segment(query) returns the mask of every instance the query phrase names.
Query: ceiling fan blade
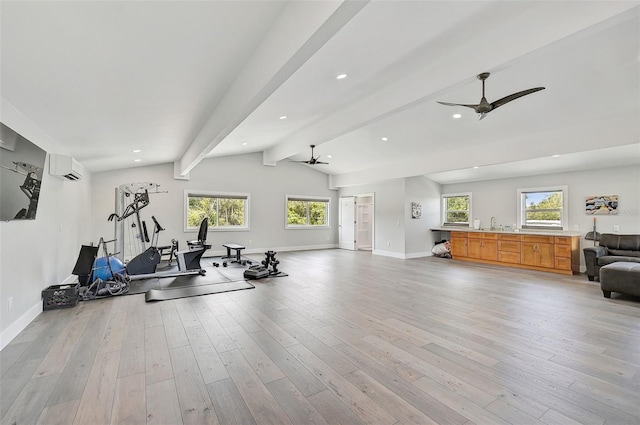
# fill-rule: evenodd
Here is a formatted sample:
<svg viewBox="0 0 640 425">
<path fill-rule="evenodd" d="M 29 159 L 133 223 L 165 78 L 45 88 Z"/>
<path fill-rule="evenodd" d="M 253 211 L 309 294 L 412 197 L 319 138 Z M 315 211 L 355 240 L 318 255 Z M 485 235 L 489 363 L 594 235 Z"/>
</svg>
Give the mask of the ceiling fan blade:
<svg viewBox="0 0 640 425">
<path fill-rule="evenodd" d="M 526 95 L 545 89 L 545 87 L 538 87 L 519 92 L 509 95 L 491 103 L 492 110 L 497 108 L 509 102 Z"/>
<path fill-rule="evenodd" d="M 330 164 L 327 162 L 317 161 L 315 162 L 313 163 L 315 164 Z"/>
<path fill-rule="evenodd" d="M 447 102 L 443 102 L 437 101 L 437 103 L 448 106 L 460 106 L 467 107 L 471 108 L 475 110 L 479 105 L 463 104 L 451 103 Z"/>
</svg>

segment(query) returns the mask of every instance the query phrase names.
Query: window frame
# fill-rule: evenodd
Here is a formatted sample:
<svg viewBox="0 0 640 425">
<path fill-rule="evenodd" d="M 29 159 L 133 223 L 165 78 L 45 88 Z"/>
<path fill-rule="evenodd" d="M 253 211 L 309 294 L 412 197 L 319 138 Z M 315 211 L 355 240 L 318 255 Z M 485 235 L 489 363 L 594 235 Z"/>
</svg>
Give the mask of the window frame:
<svg viewBox="0 0 640 425">
<path fill-rule="evenodd" d="M 187 233 L 199 231 L 199 226 L 195 227 L 190 227 L 188 223 L 189 203 L 189 197 L 204 197 L 226 199 L 244 199 L 244 226 L 223 226 L 209 224 L 208 231 L 220 232 L 231 231 L 250 231 L 250 193 L 230 192 L 200 190 L 184 190 L 184 230 Z"/>
<path fill-rule="evenodd" d="M 331 213 L 331 198 L 327 197 L 310 196 L 302 195 L 285 195 L 284 211 L 285 229 L 289 230 L 294 229 L 294 230 L 307 229 L 326 229 L 331 228 L 330 211 Z M 306 208 L 307 224 L 300 225 L 294 224 L 289 224 L 288 209 L 289 211 L 288 205 L 289 201 L 302 201 L 307 202 Z M 309 220 L 309 202 L 324 202 L 326 205 L 326 214 L 325 212 L 326 222 L 324 225 L 316 225 L 308 224 Z"/>
<path fill-rule="evenodd" d="M 568 211 L 569 199 L 568 186 L 564 185 L 560 185 L 556 186 L 537 187 L 527 188 L 517 188 L 517 222 L 520 229 L 527 230 L 539 230 L 556 231 L 567 230 L 569 226 L 568 221 Z M 543 193 L 545 192 L 562 192 L 562 198 L 561 221 L 560 225 L 528 225 L 526 222 L 526 204 L 525 200 L 527 194 L 536 193 Z"/>
<path fill-rule="evenodd" d="M 441 225 L 444 227 L 471 227 L 472 221 L 472 192 L 463 192 L 461 193 L 451 193 L 441 194 Z M 458 197 L 467 197 L 469 202 L 468 217 L 468 222 L 461 222 L 457 223 L 453 222 L 447 222 L 447 216 L 449 211 L 447 208 L 447 198 L 456 198 Z"/>
</svg>

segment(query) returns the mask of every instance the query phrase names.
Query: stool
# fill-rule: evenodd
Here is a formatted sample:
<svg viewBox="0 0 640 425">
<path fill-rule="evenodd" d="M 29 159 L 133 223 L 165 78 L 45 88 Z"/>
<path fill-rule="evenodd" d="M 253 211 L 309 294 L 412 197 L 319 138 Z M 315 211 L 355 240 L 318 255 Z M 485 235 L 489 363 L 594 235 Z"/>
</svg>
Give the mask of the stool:
<svg viewBox="0 0 640 425">
<path fill-rule="evenodd" d="M 603 294 L 605 298 L 610 298 L 612 292 L 624 293 L 630 295 L 640 296 L 640 263 L 630 262 L 614 262 L 601 267 L 599 271 L 599 278 Z"/>
<path fill-rule="evenodd" d="M 236 254 L 235 256 L 235 260 L 230 261 L 233 262 L 241 262 L 241 250 L 245 249 L 245 246 L 239 245 L 240 244 L 225 243 L 225 244 L 221 245 L 227 249 L 227 255 L 221 258 L 233 258 L 231 255 L 231 249 L 235 250 Z"/>
</svg>

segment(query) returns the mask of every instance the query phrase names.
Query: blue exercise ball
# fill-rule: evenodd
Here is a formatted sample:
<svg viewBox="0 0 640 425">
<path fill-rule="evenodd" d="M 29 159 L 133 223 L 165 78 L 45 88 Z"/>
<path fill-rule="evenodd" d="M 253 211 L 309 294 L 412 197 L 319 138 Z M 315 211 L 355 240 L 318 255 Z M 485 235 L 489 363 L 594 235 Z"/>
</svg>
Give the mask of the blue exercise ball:
<svg viewBox="0 0 640 425">
<path fill-rule="evenodd" d="M 104 281 L 113 280 L 112 272 L 117 273 L 124 274 L 125 268 L 124 264 L 116 257 L 99 257 L 94 261 L 93 272 L 93 279 L 95 280 L 99 278 Z M 109 263 L 107 263 L 107 258 L 109 259 Z"/>
</svg>

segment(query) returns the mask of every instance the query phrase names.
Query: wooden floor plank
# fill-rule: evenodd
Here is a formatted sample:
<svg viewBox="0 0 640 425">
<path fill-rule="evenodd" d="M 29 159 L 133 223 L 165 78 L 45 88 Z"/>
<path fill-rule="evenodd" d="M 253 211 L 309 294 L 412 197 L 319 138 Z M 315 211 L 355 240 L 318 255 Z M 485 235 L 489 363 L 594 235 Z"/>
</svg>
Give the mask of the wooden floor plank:
<svg viewBox="0 0 640 425">
<path fill-rule="evenodd" d="M 182 414 L 182 420 L 185 425 L 191 425 L 208 424 L 215 425 L 219 423 L 210 399 L 209 393 L 203 380 L 194 354 L 189 346 L 181 346 L 170 350 L 172 365 L 174 372 L 176 388 Z"/>
<path fill-rule="evenodd" d="M 256 421 L 249 410 L 241 394 L 231 379 L 226 379 L 206 385 L 215 409 L 216 414 L 221 424 L 233 424 L 256 425 Z"/>
<path fill-rule="evenodd" d="M 165 334 L 165 330 L 163 326 L 155 326 L 145 328 L 145 351 L 146 373 L 146 381 L 147 385 L 173 378 L 173 374 L 167 342 Z"/>
<path fill-rule="evenodd" d="M 97 354 L 94 362 L 81 399 L 77 414 L 73 423 L 74 425 L 95 424 L 108 424 L 110 420 L 115 392 L 119 360 L 119 352 L 103 352 Z"/>
<path fill-rule="evenodd" d="M 283 409 L 293 424 L 324 425 L 328 425 L 327 421 L 323 418 L 313 406 L 297 388 L 286 377 L 282 379 L 268 383 L 267 387 Z"/>
<path fill-rule="evenodd" d="M 129 375 L 117 378 L 115 392 L 110 424 L 113 425 L 134 425 L 146 423 L 146 386 L 144 373 L 139 373 L 135 375 Z"/>
<path fill-rule="evenodd" d="M 169 379 L 162 381 L 153 383 L 146 385 L 146 425 L 164 425 L 168 424 L 175 425 L 183 425 L 182 416 L 175 383 L 173 379 Z"/>
<path fill-rule="evenodd" d="M 239 350 L 233 350 L 221 354 L 221 357 L 238 390 L 242 396 L 247 406 L 257 423 L 264 424 L 291 424 L 287 416 L 257 375 L 248 363 Z"/>
<path fill-rule="evenodd" d="M 202 326 L 194 326 L 186 328 L 186 332 L 192 349 L 200 370 L 201 375 L 205 384 L 208 384 L 229 378 L 229 375 L 222 361 Z"/>
</svg>

